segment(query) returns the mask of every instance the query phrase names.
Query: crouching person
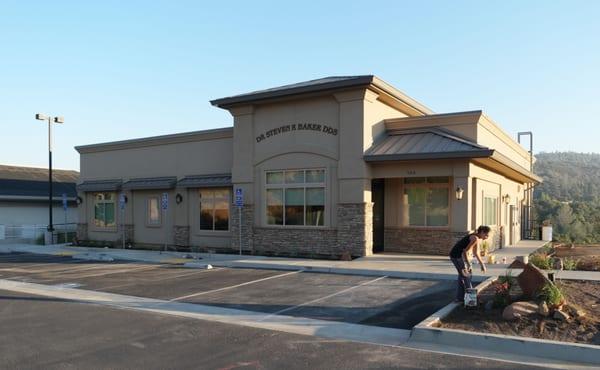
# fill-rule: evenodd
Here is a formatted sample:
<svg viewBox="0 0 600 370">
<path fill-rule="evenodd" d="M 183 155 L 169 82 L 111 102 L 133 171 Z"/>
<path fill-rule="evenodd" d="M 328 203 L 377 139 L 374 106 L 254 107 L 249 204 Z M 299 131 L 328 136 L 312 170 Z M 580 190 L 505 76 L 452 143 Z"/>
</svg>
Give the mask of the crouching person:
<svg viewBox="0 0 600 370">
<path fill-rule="evenodd" d="M 486 267 L 479 253 L 479 246 L 481 241 L 487 239 L 491 230 L 490 227 L 481 225 L 477 230 L 476 233 L 468 234 L 458 241 L 451 250 L 449 256 L 458 273 L 456 300 L 456 302 L 463 302 L 466 289 L 472 288 L 472 283 L 471 279 L 472 275 L 472 268 L 469 257 L 473 252 L 479 263 L 483 273 L 486 271 Z"/>
</svg>

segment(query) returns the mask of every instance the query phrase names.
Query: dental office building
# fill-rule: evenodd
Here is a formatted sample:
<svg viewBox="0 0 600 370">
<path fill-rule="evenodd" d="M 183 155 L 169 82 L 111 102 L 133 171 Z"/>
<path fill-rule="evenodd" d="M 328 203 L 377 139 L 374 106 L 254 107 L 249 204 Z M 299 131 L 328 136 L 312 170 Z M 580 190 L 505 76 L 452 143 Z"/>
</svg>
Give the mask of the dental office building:
<svg viewBox="0 0 600 370">
<path fill-rule="evenodd" d="M 364 256 L 379 252 L 404 252 L 424 254 L 447 254 L 455 240 L 483 223 L 493 228 L 492 248 L 512 245 L 521 239 L 521 213 L 531 202 L 531 188 L 541 180 L 531 172 L 532 156 L 480 110 L 438 114 L 376 77 L 368 76 L 331 77 L 213 100 L 213 106 L 229 111 L 233 118 L 233 127 L 89 145 L 76 147 L 80 154 L 79 209 L 78 237 L 80 241 L 110 242 L 119 246 L 124 240 L 135 247 L 162 248 L 166 246 L 235 253 L 241 247 L 245 253 L 255 254 L 338 258 L 343 255 Z M 236 206 L 235 193 L 241 193 L 241 208 Z"/>
</svg>

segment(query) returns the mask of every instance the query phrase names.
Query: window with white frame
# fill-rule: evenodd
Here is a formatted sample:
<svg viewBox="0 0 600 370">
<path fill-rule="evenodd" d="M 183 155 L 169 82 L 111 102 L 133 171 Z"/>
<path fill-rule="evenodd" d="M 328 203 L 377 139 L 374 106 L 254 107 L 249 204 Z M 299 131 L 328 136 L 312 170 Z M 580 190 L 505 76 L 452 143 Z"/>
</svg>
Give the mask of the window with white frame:
<svg viewBox="0 0 600 370">
<path fill-rule="evenodd" d="M 498 201 L 497 197 L 492 197 L 484 196 L 483 207 L 483 225 L 497 225 Z"/>
<path fill-rule="evenodd" d="M 313 226 L 325 226 L 325 169 L 306 169 L 304 170 L 292 170 L 270 171 L 266 172 L 266 221 L 268 225 Z"/>
<path fill-rule="evenodd" d="M 403 198 L 404 216 L 403 225 L 413 227 L 447 227 L 449 224 L 449 177 L 421 177 L 417 178 L 404 178 L 404 194 Z"/>
<path fill-rule="evenodd" d="M 228 231 L 230 214 L 231 193 L 229 189 L 199 189 L 200 205 L 200 230 L 207 231 Z"/>
<path fill-rule="evenodd" d="M 115 193 L 104 192 L 100 193 L 94 193 L 94 216 L 93 223 L 95 227 L 100 228 L 108 228 L 116 226 L 115 209 Z"/>
<path fill-rule="evenodd" d="M 146 205 L 147 211 L 147 222 L 148 226 L 160 226 L 161 222 L 161 213 L 159 200 L 158 196 L 147 197 Z"/>
</svg>

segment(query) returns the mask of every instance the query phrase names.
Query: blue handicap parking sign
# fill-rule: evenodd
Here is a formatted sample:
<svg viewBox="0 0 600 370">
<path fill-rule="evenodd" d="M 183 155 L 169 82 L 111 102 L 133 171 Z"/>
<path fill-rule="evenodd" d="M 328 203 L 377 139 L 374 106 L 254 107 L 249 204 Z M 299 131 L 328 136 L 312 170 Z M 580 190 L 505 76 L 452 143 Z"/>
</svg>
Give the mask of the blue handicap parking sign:
<svg viewBox="0 0 600 370">
<path fill-rule="evenodd" d="M 242 207 L 243 205 L 243 191 L 241 188 L 237 188 L 235 192 L 235 205 L 238 207 Z"/>
<path fill-rule="evenodd" d="M 62 195 L 62 202 L 63 208 L 66 212 L 68 206 L 67 199 L 67 195 L 68 194 L 64 193 Z"/>
<path fill-rule="evenodd" d="M 163 210 L 167 210 L 168 208 L 168 193 L 162 193 L 161 202 L 161 206 Z"/>
</svg>

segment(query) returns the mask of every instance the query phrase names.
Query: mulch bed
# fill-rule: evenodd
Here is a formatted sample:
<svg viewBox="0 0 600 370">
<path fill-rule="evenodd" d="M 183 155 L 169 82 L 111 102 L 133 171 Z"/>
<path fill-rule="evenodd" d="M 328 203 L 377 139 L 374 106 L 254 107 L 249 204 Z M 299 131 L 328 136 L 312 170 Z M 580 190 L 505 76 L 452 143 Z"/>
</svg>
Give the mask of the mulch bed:
<svg viewBox="0 0 600 370">
<path fill-rule="evenodd" d="M 568 303 L 563 310 L 572 317 L 567 321 L 561 321 L 555 320 L 550 317 L 545 318 L 538 314 L 531 315 L 522 317 L 514 321 L 507 321 L 502 318 L 502 308 L 497 308 L 487 311 L 481 306 L 476 309 L 467 309 L 459 307 L 443 320 L 440 327 L 485 333 L 521 336 L 560 341 L 600 345 L 600 282 L 590 281 L 561 281 L 556 284 L 561 288 Z M 482 292 L 481 296 L 488 297 L 493 294 L 490 287 Z M 576 317 L 576 310 L 585 312 L 584 316 Z"/>
</svg>

